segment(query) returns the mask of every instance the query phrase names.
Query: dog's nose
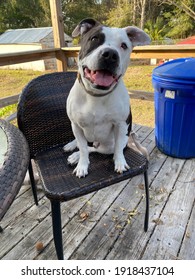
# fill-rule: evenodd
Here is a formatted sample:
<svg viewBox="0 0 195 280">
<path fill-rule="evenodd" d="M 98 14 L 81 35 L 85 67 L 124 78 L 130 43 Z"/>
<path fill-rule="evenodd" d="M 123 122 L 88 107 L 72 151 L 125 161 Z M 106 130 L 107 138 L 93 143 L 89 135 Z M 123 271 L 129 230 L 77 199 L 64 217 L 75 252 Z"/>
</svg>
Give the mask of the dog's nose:
<svg viewBox="0 0 195 280">
<path fill-rule="evenodd" d="M 118 57 L 118 53 L 114 50 L 107 48 L 108 49 L 104 49 L 102 52 L 102 56 L 105 60 L 109 60 L 110 62 L 114 62 L 118 61 L 119 55 Z"/>
</svg>

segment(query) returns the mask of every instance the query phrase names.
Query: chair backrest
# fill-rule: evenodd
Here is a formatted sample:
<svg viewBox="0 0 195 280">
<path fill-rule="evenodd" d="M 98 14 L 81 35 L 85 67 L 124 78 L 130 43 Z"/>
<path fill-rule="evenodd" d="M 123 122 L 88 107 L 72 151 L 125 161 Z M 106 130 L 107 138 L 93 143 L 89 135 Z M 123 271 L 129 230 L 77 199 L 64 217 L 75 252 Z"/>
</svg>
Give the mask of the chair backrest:
<svg viewBox="0 0 195 280">
<path fill-rule="evenodd" d="M 66 112 L 66 100 L 70 90 L 76 80 L 77 72 L 58 72 L 40 76 L 34 79 L 26 86 L 22 92 L 19 100 L 17 114 L 18 126 L 25 136 L 29 145 L 31 159 L 39 152 L 58 145 L 65 144 L 74 138 L 71 127 L 71 124 Z"/>
</svg>

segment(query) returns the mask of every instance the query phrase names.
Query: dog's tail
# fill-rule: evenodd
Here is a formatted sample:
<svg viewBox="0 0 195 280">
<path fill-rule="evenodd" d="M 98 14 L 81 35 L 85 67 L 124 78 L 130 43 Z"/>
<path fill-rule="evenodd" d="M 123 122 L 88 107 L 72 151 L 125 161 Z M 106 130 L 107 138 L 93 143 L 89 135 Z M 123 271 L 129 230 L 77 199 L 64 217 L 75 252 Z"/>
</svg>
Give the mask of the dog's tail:
<svg viewBox="0 0 195 280">
<path fill-rule="evenodd" d="M 127 146 L 128 147 L 143 155 L 147 158 L 148 161 L 149 159 L 149 154 L 146 148 L 141 145 L 136 138 L 136 136 L 135 132 L 131 131 L 129 135 Z"/>
</svg>

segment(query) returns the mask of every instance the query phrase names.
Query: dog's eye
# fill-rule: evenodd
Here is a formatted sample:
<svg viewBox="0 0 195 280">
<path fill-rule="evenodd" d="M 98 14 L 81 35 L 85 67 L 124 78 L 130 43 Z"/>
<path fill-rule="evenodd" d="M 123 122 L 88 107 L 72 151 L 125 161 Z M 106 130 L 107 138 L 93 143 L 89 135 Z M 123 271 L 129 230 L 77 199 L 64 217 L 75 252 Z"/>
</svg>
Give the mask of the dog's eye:
<svg viewBox="0 0 195 280">
<path fill-rule="evenodd" d="M 121 48 L 125 50 L 128 48 L 126 43 L 123 42 L 121 45 Z"/>
<path fill-rule="evenodd" d="M 91 41 L 97 41 L 98 39 L 98 37 L 97 36 L 93 36 L 91 39 Z"/>
</svg>

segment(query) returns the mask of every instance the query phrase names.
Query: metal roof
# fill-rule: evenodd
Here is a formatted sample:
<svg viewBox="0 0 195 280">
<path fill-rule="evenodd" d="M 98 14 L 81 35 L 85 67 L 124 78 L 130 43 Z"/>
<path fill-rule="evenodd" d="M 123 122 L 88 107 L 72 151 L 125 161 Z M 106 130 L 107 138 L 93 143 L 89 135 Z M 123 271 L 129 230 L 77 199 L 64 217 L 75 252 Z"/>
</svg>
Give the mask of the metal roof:
<svg viewBox="0 0 195 280">
<path fill-rule="evenodd" d="M 192 37 L 187 37 L 189 38 L 184 39 L 177 43 L 178 44 L 195 44 L 195 36 L 190 36 Z"/>
<path fill-rule="evenodd" d="M 53 32 L 52 27 L 43 27 L 39 28 L 35 28 L 17 29 L 10 29 L 6 31 L 1 35 L 0 36 L 0 44 L 25 43 L 39 43 L 41 39 L 45 38 L 48 35 L 52 32 Z M 65 40 L 68 41 L 72 41 L 72 38 L 66 34 L 65 35 Z"/>
</svg>

